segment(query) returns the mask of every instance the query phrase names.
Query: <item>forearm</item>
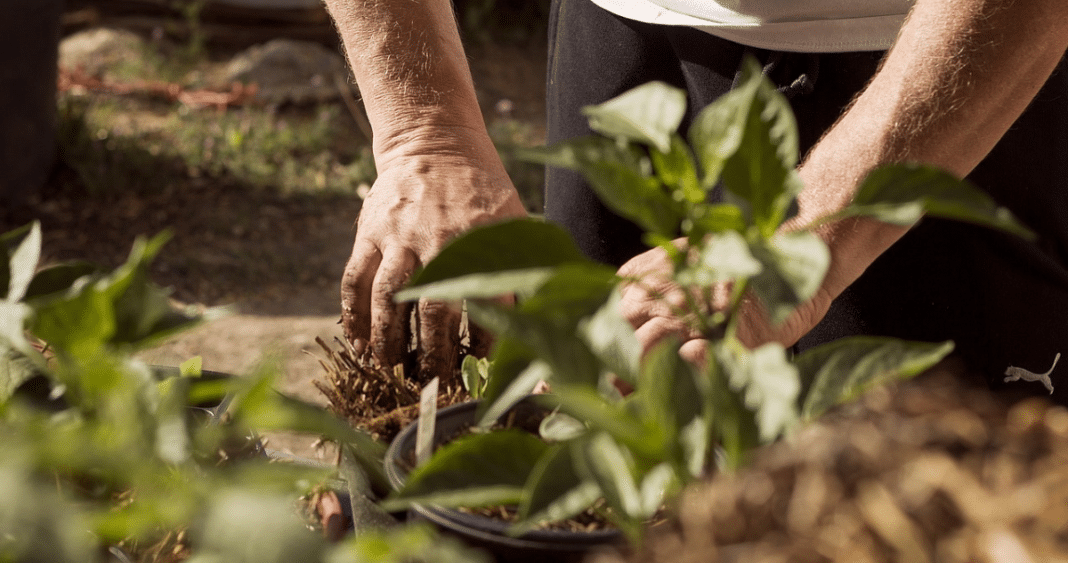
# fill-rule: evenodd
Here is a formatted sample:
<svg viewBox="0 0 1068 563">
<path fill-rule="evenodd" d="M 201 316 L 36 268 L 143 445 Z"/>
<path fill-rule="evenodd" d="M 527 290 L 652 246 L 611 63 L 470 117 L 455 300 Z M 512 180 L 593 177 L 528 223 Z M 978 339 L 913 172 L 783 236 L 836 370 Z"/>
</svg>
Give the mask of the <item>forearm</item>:
<svg viewBox="0 0 1068 563">
<path fill-rule="evenodd" d="M 852 106 L 810 153 L 799 171 L 807 186 L 799 198 L 801 213 L 793 225 L 802 225 L 847 205 L 863 177 L 872 169 L 885 163 L 909 161 L 936 165 L 962 177 L 970 172 L 987 154 L 1030 102 L 1065 52 L 1068 41 L 1068 5 L 1061 0 L 918 0 L 896 43 L 873 80 Z M 908 230 L 869 220 L 849 220 L 821 227 L 819 234 L 830 244 L 833 265 L 823 289 L 832 298 L 862 274 L 865 268 Z"/>
<path fill-rule="evenodd" d="M 337 26 L 356 79 L 374 134 L 374 151 L 380 167 L 392 160 L 419 151 L 446 154 L 459 151 L 461 145 L 477 137 L 479 144 L 488 142 L 469 69 L 455 23 L 450 0 L 326 0 L 326 4 Z"/>
</svg>

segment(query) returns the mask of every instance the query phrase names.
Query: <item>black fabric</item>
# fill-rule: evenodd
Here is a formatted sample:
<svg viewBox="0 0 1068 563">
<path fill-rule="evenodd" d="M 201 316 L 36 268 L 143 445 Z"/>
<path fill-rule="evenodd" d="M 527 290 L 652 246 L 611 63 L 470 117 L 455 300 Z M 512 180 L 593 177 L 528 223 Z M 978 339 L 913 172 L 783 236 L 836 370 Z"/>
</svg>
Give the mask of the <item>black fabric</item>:
<svg viewBox="0 0 1068 563">
<path fill-rule="evenodd" d="M 1008 365 L 1045 373 L 1057 352 L 1068 352 L 1068 184 L 1068 73 L 1063 62 L 1037 98 L 969 179 L 1011 210 L 1041 236 L 1033 243 L 983 228 L 927 218 L 872 265 L 867 272 L 836 301 L 824 321 L 798 343 L 798 351 L 848 335 L 873 334 L 929 341 L 953 340 L 970 367 L 998 387 Z M 730 89 L 745 53 L 751 54 L 765 65 L 765 73 L 787 94 L 798 119 L 802 154 L 810 149 L 876 71 L 883 52 L 827 54 L 779 53 L 744 47 L 689 28 L 647 25 L 615 16 L 584 0 L 554 0 L 550 17 L 547 142 L 590 134 L 580 108 L 604 101 L 646 81 L 659 80 L 687 89 L 690 108 L 683 131 L 697 111 Z M 552 168 L 546 172 L 546 217 L 570 230 L 588 257 L 617 266 L 644 250 L 637 227 L 607 211 L 576 173 Z M 1068 364 L 1053 373 L 1056 400 L 1068 404 L 1068 375 Z M 1045 394 L 1040 383 L 1013 383 Z"/>
</svg>

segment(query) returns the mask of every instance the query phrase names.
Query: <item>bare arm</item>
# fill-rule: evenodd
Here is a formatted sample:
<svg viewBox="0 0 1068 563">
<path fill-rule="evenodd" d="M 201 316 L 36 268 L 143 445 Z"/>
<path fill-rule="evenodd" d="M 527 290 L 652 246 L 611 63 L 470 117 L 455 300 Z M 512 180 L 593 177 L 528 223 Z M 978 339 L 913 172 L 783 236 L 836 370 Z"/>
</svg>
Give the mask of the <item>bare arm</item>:
<svg viewBox="0 0 1068 563">
<path fill-rule="evenodd" d="M 475 225 L 525 213 L 486 131 L 449 0 L 325 0 L 336 23 L 357 81 L 374 134 L 373 149 L 379 176 L 361 210 L 354 247 L 342 281 L 342 315 L 345 334 L 361 348 L 366 342 L 389 366 L 400 361 L 409 341 L 407 330 L 408 308 L 393 302 L 393 294 L 403 286 L 414 269 L 427 263 L 450 238 Z M 420 359 L 424 368 L 440 374 L 456 358 L 458 313 L 436 303 L 420 303 Z"/>
<path fill-rule="evenodd" d="M 797 225 L 842 208 L 851 199 L 861 179 L 873 168 L 886 163 L 908 161 L 934 164 L 963 178 L 987 155 L 1044 84 L 1068 47 L 1068 4 L 1057 0 L 919 0 L 879 72 L 842 118 L 812 150 L 800 170 L 807 187 L 800 197 L 801 213 Z M 824 289 L 835 296 L 859 276 L 868 265 L 908 230 L 869 220 L 844 222 L 821 229 L 821 235 L 830 244 L 834 262 Z"/>
<path fill-rule="evenodd" d="M 882 164 L 909 161 L 932 164 L 964 177 L 980 162 L 1030 103 L 1068 48 L 1068 4 L 1060 0 L 918 0 L 896 42 L 873 79 L 838 122 L 810 152 L 799 171 L 807 187 L 799 197 L 800 213 L 786 228 L 799 228 L 848 204 L 866 173 Z M 909 229 L 857 218 L 823 226 L 817 232 L 830 247 L 833 262 L 819 294 L 779 327 L 770 327 L 754 301 L 747 309 L 740 336 L 751 347 L 771 340 L 790 345 L 819 323 L 833 300 Z M 653 305 L 643 293 L 634 290 L 624 308 L 646 346 L 681 328 L 678 320 L 669 318 L 663 306 Z M 625 274 L 669 270 L 666 260 L 654 249 L 624 266 Z M 698 340 L 684 348 L 684 354 L 698 358 L 702 345 Z"/>
</svg>

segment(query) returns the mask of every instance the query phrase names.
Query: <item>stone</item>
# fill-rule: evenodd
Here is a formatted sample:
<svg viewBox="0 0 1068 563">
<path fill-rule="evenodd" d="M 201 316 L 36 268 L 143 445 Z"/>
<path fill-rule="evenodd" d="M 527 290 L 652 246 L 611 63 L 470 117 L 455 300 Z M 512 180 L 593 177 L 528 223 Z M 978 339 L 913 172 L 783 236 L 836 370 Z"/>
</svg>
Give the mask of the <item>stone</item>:
<svg viewBox="0 0 1068 563">
<path fill-rule="evenodd" d="M 59 49 L 59 65 L 72 70 L 79 69 L 87 74 L 100 78 L 107 78 L 131 64 L 131 61 L 140 60 L 147 51 L 146 41 L 135 33 L 126 30 L 107 28 L 95 28 L 76 33 L 62 40 Z"/>
<path fill-rule="evenodd" d="M 229 82 L 238 82 L 257 85 L 256 99 L 268 103 L 312 103 L 336 99 L 339 94 L 336 80 L 350 81 L 347 67 L 341 56 L 317 43 L 287 39 L 275 39 L 266 43 L 254 46 L 236 55 L 226 66 L 225 79 Z"/>
</svg>

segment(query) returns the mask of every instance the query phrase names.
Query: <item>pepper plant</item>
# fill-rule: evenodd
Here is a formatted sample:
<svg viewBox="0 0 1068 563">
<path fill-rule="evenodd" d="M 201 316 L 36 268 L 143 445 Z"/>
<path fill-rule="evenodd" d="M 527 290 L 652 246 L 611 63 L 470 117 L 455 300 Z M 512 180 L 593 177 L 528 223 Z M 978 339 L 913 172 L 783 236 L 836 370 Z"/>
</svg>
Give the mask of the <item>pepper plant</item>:
<svg viewBox="0 0 1068 563">
<path fill-rule="evenodd" d="M 481 427 L 486 428 L 541 380 L 548 381 L 553 392 L 536 398 L 553 412 L 541 426 L 541 440 L 499 438 L 496 431 L 477 431 L 441 447 L 386 504 L 397 507 L 415 503 L 461 506 L 518 504 L 517 534 L 545 520 L 565 520 L 596 504 L 632 538 L 683 486 L 716 470 L 738 468 L 754 448 L 787 435 L 797 426 L 873 386 L 920 373 L 948 355 L 953 343 L 922 343 L 872 337 L 847 338 L 793 356 L 779 343 L 748 349 L 736 337 L 742 296 L 753 295 L 777 324 L 817 293 L 830 264 L 829 250 L 812 228 L 784 231 L 781 226 L 794 215 L 802 183 L 797 175 L 798 135 L 789 103 L 749 60 L 740 86 L 700 112 L 684 139 L 677 131 L 685 110 L 685 93 L 662 83 L 649 83 L 585 111 L 595 135 L 528 152 L 527 158 L 580 171 L 607 206 L 643 228 L 647 242 L 665 249 L 673 262 L 672 280 L 686 290 L 690 304 L 677 312 L 708 340 L 704 366 L 695 366 L 679 358 L 679 341 L 666 341 L 643 355 L 633 330 L 619 312 L 621 284 L 641 282 L 619 278 L 613 269 L 586 260 L 561 228 L 530 218 L 478 228 L 455 240 L 414 277 L 397 299 L 465 300 L 471 318 L 498 336 L 483 396 Z M 982 192 L 944 172 L 923 165 L 895 164 L 876 170 L 861 184 L 852 205 L 824 221 L 863 216 L 899 225 L 911 225 L 926 215 L 969 221 L 1029 236 L 1029 232 Z M 726 309 L 713 311 L 701 306 L 713 284 L 727 282 L 732 293 Z M 516 305 L 507 307 L 492 298 L 514 293 Z M 530 464 L 490 464 L 486 460 L 533 460 Z M 723 186 L 721 202 L 709 197 L 715 186 Z M 634 390 L 625 396 L 617 390 L 616 379 Z"/>
</svg>

